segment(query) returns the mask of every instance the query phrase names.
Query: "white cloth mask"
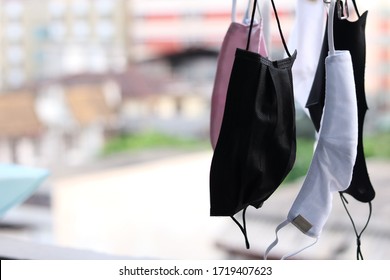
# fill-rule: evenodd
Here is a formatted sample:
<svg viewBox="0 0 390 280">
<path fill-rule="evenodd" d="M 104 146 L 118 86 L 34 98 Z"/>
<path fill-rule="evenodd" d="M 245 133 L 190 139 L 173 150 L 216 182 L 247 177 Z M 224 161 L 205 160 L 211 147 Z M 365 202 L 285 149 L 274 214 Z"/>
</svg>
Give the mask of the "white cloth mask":
<svg viewBox="0 0 390 280">
<path fill-rule="evenodd" d="M 294 84 L 293 83 L 295 99 L 305 113 L 309 116 L 308 109 L 305 107 L 315 75 L 323 41 L 324 32 L 325 30 L 326 14 L 322 1 L 296 0 L 296 17 L 289 42 L 289 49 L 297 49 L 298 55 L 296 60 L 292 69 Z"/>
<path fill-rule="evenodd" d="M 278 243 L 278 231 L 289 223 L 293 224 L 306 235 L 315 239 L 314 243 L 294 253 L 284 256 L 283 259 L 293 256 L 316 243 L 329 216 L 332 208 L 333 193 L 345 190 L 350 184 L 357 152 L 358 134 L 357 103 L 351 57 L 349 51 L 336 51 L 334 47 L 333 32 L 334 0 L 332 0 L 329 11 L 328 24 L 329 54 L 325 61 L 326 77 L 326 93 L 324 109 L 318 141 L 312 161 L 302 187 L 289 212 L 286 220 L 277 227 L 275 241 L 266 249 L 265 258 L 273 247 Z"/>
</svg>

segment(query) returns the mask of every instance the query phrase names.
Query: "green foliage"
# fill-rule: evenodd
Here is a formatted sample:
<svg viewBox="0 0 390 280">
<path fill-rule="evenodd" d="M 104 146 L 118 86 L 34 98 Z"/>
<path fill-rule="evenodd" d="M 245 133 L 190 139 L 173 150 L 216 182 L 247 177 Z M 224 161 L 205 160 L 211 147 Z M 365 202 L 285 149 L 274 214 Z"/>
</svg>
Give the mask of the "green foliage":
<svg viewBox="0 0 390 280">
<path fill-rule="evenodd" d="M 389 132 L 387 133 L 383 133 L 372 135 L 365 137 L 363 141 L 364 149 L 365 154 L 366 158 L 372 157 L 390 159 L 390 134 Z"/>
<path fill-rule="evenodd" d="M 155 132 L 148 131 L 142 133 L 121 135 L 108 141 L 103 150 L 102 155 L 109 155 L 123 152 L 136 151 L 157 148 L 167 148 L 190 149 L 198 148 L 203 149 L 210 149 L 210 145 L 208 141 L 195 139 L 178 137 Z M 299 137 L 297 140 L 297 151 L 296 160 L 292 169 L 286 178 L 283 183 L 289 183 L 306 175 L 312 159 L 314 150 L 314 139 Z M 377 157 L 390 159 L 390 133 L 385 133 L 365 137 L 363 142 L 364 144 L 365 154 L 367 158 L 372 157 Z"/>
<path fill-rule="evenodd" d="M 288 183 L 293 181 L 306 175 L 312 159 L 314 150 L 314 141 L 309 139 L 303 138 L 297 138 L 297 154 L 295 163 L 293 168 L 283 183 Z M 366 158 L 379 158 L 390 159 L 390 133 L 381 133 L 364 137 L 363 142 L 364 146 L 364 150 Z"/>
<path fill-rule="evenodd" d="M 196 139 L 179 137 L 151 131 L 139 133 L 133 134 L 126 134 L 118 136 L 109 140 L 105 145 L 102 152 L 103 155 L 109 155 L 117 153 L 132 151 L 137 151 L 156 148 L 179 148 L 183 149 L 188 148 L 194 148 L 203 146 L 206 146 L 204 142 Z"/>
<path fill-rule="evenodd" d="M 283 183 L 289 183 L 294 181 L 295 180 L 300 178 L 306 174 L 310 165 L 314 150 L 314 141 L 313 139 L 303 138 L 297 138 L 297 149 L 296 160 L 292 169 L 286 178 Z"/>
</svg>

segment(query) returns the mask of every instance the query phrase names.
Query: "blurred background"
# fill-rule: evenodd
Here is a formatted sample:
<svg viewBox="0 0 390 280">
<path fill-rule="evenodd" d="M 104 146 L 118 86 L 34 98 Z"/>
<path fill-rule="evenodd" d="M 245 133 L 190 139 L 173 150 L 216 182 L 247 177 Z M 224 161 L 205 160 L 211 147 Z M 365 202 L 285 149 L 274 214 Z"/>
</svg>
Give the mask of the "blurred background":
<svg viewBox="0 0 390 280">
<path fill-rule="evenodd" d="M 0 220 L 0 235 L 26 241 L 136 258 L 211 259 L 242 258 L 261 258 L 266 247 L 273 239 L 274 229 L 284 218 L 301 185 L 313 153 L 314 127 L 297 104 L 297 123 L 298 151 L 296 164 L 281 188 L 262 209 L 248 211 L 248 232 L 253 245 L 251 250 L 245 250 L 242 235 L 229 218 L 209 217 L 208 180 L 212 151 L 209 141 L 210 102 L 219 50 L 226 31 L 231 21 L 231 0 L 200 1 L 192 0 L 0 0 L 0 162 L 18 164 L 49 169 L 50 177 L 26 202 L 11 209 Z M 369 10 L 367 24 L 366 95 L 369 108 L 364 127 L 364 142 L 369 174 L 377 194 L 373 204 L 373 217 L 362 239 L 363 252 L 368 259 L 390 259 L 389 187 L 390 154 L 390 4 L 387 0 L 357 1 L 360 12 Z M 339 201 L 335 199 L 333 212 L 319 245 L 299 257 L 315 259 L 355 259 L 356 241 L 352 226 Z M 282 57 L 284 52 L 269 1 L 261 1 L 267 41 L 271 58 Z M 295 17 L 295 1 L 279 0 L 276 3 L 284 34 L 288 39 Z M 354 208 L 357 225 L 362 227 L 367 218 L 368 206 L 357 203 Z M 297 235 L 290 235 L 289 240 L 273 257 L 278 258 L 296 242 Z M 248 1 L 237 1 L 237 20 L 243 18 Z"/>
</svg>

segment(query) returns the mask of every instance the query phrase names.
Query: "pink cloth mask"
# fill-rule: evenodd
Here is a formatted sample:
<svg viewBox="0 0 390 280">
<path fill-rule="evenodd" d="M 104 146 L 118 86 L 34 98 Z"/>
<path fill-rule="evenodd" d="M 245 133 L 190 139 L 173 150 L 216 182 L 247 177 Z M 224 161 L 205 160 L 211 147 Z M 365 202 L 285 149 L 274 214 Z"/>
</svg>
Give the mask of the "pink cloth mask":
<svg viewBox="0 0 390 280">
<path fill-rule="evenodd" d="M 217 67 L 211 101 L 210 128 L 210 138 L 212 147 L 214 150 L 218 139 L 223 117 L 228 86 L 234 60 L 236 48 L 240 48 L 245 49 L 248 37 L 249 29 L 250 28 L 249 24 L 236 22 L 232 21 L 224 38 L 218 58 Z M 267 51 L 262 26 L 262 22 L 260 19 L 260 23 L 254 25 L 252 29 L 249 50 L 258 53 L 267 58 Z M 233 14 L 236 6 L 233 3 Z"/>
</svg>

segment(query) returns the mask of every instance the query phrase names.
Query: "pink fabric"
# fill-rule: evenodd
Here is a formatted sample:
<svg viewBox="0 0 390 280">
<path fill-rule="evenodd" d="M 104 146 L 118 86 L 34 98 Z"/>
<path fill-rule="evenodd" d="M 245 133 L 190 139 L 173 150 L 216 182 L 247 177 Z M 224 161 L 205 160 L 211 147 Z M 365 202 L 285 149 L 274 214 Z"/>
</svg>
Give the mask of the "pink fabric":
<svg viewBox="0 0 390 280">
<path fill-rule="evenodd" d="M 210 138 L 213 149 L 215 149 L 219 135 L 223 117 L 228 85 L 236 51 L 237 48 L 245 49 L 246 47 L 249 30 L 249 25 L 242 24 L 237 22 L 232 22 L 228 29 L 222 44 L 217 63 L 217 67 L 211 101 L 210 130 Z M 253 52 L 260 53 L 262 56 L 267 57 L 267 53 L 265 41 L 262 28 L 262 22 L 253 26 L 252 30 L 249 50 Z"/>
</svg>

